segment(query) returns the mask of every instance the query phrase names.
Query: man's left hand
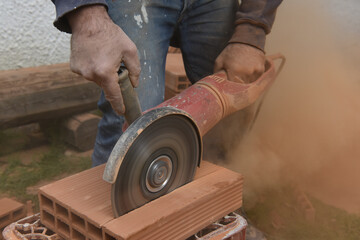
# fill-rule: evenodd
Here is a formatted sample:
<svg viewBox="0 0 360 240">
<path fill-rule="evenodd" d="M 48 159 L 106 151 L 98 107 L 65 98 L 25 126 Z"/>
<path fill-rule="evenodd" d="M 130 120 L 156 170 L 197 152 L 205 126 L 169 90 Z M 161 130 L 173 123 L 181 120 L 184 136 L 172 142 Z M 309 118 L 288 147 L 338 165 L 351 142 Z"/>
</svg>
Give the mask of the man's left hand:
<svg viewBox="0 0 360 240">
<path fill-rule="evenodd" d="M 264 52 L 252 46 L 246 44 L 238 43 L 229 43 L 216 59 L 214 69 L 215 73 L 222 70 L 226 72 L 228 79 L 231 81 L 243 83 L 250 83 L 254 81 L 260 77 L 265 70 L 265 57 Z"/>
</svg>

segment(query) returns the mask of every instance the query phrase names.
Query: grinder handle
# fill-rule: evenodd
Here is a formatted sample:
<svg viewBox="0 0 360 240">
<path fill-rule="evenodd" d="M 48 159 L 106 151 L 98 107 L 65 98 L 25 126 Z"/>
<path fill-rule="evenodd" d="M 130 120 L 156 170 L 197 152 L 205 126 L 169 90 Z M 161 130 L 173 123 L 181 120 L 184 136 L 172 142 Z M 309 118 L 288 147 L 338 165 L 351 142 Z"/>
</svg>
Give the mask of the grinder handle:
<svg viewBox="0 0 360 240">
<path fill-rule="evenodd" d="M 129 126 L 130 125 L 136 120 L 136 119 L 142 115 L 142 113 L 140 105 L 138 96 L 132 85 L 128 76 L 128 71 L 125 67 L 121 67 L 118 73 L 119 73 L 119 78 L 118 82 L 120 86 L 124 104 L 125 106 L 125 111 L 124 116 Z"/>
</svg>

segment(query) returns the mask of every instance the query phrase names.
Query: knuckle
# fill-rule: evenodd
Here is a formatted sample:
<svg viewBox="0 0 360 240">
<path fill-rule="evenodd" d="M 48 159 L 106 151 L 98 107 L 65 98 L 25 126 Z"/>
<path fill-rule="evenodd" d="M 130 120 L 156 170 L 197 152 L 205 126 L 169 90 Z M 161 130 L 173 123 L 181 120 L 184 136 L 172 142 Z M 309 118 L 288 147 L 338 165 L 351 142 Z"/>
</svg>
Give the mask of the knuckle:
<svg viewBox="0 0 360 240">
<path fill-rule="evenodd" d="M 73 62 L 70 62 L 70 67 L 71 71 L 80 75 L 86 79 L 89 80 L 93 80 L 94 76 L 93 77 L 93 73 L 89 67 L 87 67 L 81 66 Z"/>
<path fill-rule="evenodd" d="M 79 68 L 76 63 L 73 62 L 75 61 L 70 61 L 70 68 L 72 72 L 79 74 L 81 74 L 81 70 L 80 72 Z"/>
<path fill-rule="evenodd" d="M 130 74 L 134 76 L 139 76 L 141 71 L 141 67 L 140 66 L 136 66 L 131 72 Z"/>
<path fill-rule="evenodd" d="M 264 66 L 260 64 L 261 65 L 259 65 L 255 68 L 254 73 L 258 74 L 262 74 L 264 72 L 265 68 Z"/>
<path fill-rule="evenodd" d="M 87 68 L 83 69 L 80 71 L 80 73 L 84 78 L 85 78 L 89 80 L 93 80 L 92 81 L 94 80 L 94 76 L 91 70 Z"/>
<path fill-rule="evenodd" d="M 102 79 L 107 79 L 108 74 L 109 76 L 109 71 L 105 68 L 97 68 L 95 71 L 96 76 Z"/>
<path fill-rule="evenodd" d="M 102 87 L 104 91 L 107 99 L 110 100 L 107 98 L 112 98 L 113 96 L 109 90 L 110 90 L 109 88 L 110 84 L 108 80 L 106 79 L 101 79 L 100 83 L 101 85 L 101 89 Z"/>
<path fill-rule="evenodd" d="M 220 66 L 222 61 L 220 60 L 222 59 L 217 58 L 214 63 L 215 68 L 216 67 L 219 67 Z"/>
<path fill-rule="evenodd" d="M 133 42 L 131 42 L 131 44 L 130 42 L 124 52 L 124 54 L 131 55 L 129 56 L 134 56 L 136 55 L 137 57 L 137 48 Z"/>
</svg>

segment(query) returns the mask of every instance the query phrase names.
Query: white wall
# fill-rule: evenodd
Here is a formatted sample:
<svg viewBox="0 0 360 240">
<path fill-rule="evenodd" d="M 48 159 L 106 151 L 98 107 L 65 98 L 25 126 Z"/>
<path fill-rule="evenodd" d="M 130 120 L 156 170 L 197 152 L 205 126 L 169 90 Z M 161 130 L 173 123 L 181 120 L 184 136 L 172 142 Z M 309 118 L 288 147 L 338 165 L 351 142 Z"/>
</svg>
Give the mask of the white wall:
<svg viewBox="0 0 360 240">
<path fill-rule="evenodd" d="M 69 61 L 69 41 L 70 35 L 61 32 L 54 28 L 52 24 L 55 17 L 55 8 L 50 0 L 0 0 L 0 70 L 42 65 L 50 64 Z M 328 24 L 337 29 L 346 30 L 355 36 L 351 39 L 346 40 L 350 43 L 343 47 L 343 51 L 352 56 L 357 56 L 357 60 L 360 60 L 359 48 L 360 44 L 358 40 L 360 33 L 360 27 L 358 13 L 360 9 L 360 2 L 357 0 L 346 0 L 342 1 L 334 0 L 328 1 L 325 0 L 316 2 L 321 5 L 318 12 L 328 12 L 333 16 Z M 283 3 L 280 11 L 287 11 Z M 279 24 L 277 20 L 275 27 Z"/>
<path fill-rule="evenodd" d="M 69 34 L 63 33 L 54 28 L 52 23 L 55 17 L 55 8 L 50 0 L 0 0 L 0 70 L 12 69 L 26 67 L 44 65 L 69 61 Z"/>
</svg>

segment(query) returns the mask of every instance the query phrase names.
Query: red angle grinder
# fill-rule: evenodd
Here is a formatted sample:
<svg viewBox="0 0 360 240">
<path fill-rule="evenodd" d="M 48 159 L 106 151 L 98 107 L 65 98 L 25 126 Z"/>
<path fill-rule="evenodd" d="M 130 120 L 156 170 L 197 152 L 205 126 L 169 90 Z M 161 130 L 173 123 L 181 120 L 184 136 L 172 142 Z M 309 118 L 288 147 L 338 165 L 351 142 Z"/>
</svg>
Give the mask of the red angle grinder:
<svg viewBox="0 0 360 240">
<path fill-rule="evenodd" d="M 195 175 L 196 169 L 200 165 L 202 154 L 202 137 L 223 118 L 254 103 L 259 97 L 263 95 L 273 82 L 285 62 L 285 58 L 281 55 L 267 57 L 266 64 L 266 70 L 261 77 L 254 82 L 247 84 L 232 82 L 227 80 L 225 72 L 221 72 L 205 77 L 179 94 L 142 114 L 137 96 L 127 76 L 126 70 L 119 75 L 119 80 L 126 108 L 125 117 L 129 126 L 119 139 L 113 149 L 105 168 L 103 179 L 112 184 L 111 198 L 114 215 L 118 217 L 191 181 Z M 278 71 L 275 67 L 274 60 L 279 58 L 283 60 Z"/>
</svg>

